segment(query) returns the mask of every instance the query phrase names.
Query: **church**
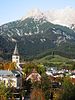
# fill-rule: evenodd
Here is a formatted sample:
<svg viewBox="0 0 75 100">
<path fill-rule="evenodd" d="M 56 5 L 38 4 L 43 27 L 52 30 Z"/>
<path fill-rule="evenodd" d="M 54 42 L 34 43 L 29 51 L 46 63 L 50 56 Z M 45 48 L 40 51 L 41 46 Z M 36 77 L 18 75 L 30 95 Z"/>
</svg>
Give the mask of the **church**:
<svg viewBox="0 0 75 100">
<path fill-rule="evenodd" d="M 0 70 L 0 81 L 4 82 L 4 84 L 6 87 L 11 86 L 9 87 L 21 88 L 22 86 L 22 73 L 23 75 L 22 68 L 20 66 L 20 57 L 18 51 L 17 45 L 16 43 L 15 47 L 12 57 L 12 62 L 16 63 L 16 70 Z"/>
<path fill-rule="evenodd" d="M 22 68 L 20 66 L 20 56 L 18 50 L 17 44 L 16 43 L 14 51 L 12 55 L 12 62 L 16 63 L 16 69 L 19 69 L 17 70 L 22 71 Z"/>
</svg>

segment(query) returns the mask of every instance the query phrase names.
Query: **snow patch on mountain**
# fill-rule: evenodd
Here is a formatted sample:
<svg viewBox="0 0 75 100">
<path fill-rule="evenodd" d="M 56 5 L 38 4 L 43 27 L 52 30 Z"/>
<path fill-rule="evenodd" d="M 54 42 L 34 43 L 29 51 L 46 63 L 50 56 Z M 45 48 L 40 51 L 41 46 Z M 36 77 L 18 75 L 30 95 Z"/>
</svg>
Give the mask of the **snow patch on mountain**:
<svg viewBox="0 0 75 100">
<path fill-rule="evenodd" d="M 46 41 L 45 37 L 44 39 L 40 39 L 41 42 L 45 42 Z"/>
<path fill-rule="evenodd" d="M 63 42 L 64 43 L 66 43 L 66 38 L 61 36 L 59 36 L 56 41 L 53 42 L 56 43 L 57 47 L 58 46 Z"/>
<path fill-rule="evenodd" d="M 16 39 L 12 38 L 12 40 L 11 38 L 12 42 L 17 42 Z"/>
<path fill-rule="evenodd" d="M 20 36 L 21 35 L 18 29 L 16 29 L 18 35 Z"/>
</svg>

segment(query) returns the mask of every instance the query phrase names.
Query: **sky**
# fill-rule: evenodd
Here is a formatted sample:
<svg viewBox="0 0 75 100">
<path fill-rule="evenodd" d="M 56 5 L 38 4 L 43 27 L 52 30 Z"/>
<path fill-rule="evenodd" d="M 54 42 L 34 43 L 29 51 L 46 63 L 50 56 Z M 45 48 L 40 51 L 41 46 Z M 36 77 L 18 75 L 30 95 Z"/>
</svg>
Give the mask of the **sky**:
<svg viewBox="0 0 75 100">
<path fill-rule="evenodd" d="M 23 17 L 21 16 L 25 16 L 27 12 L 31 10 L 32 9 L 38 8 L 39 9 L 45 11 L 52 9 L 62 9 L 66 7 L 70 7 L 68 6 L 75 8 L 75 0 L 0 0 L 0 25 L 2 25 L 2 24 L 17 20 L 21 18 Z"/>
</svg>

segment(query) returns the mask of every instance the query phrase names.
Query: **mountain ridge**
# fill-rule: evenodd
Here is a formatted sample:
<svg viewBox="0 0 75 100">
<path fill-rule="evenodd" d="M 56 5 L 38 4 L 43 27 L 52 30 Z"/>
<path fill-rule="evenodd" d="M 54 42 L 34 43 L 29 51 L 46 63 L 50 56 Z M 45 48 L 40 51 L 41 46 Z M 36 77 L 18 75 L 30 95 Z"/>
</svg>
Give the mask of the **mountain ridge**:
<svg viewBox="0 0 75 100">
<path fill-rule="evenodd" d="M 56 50 L 54 49 L 64 52 L 64 53 L 68 52 L 66 53 L 71 53 L 71 51 L 74 55 L 75 53 L 74 54 L 75 46 L 75 31 L 73 30 L 74 28 L 73 29 L 66 26 L 57 25 L 50 22 L 44 17 L 45 18 L 41 17 L 40 16 L 39 21 L 37 17 L 36 16 L 36 21 L 34 17 L 28 17 L 22 20 L 19 20 L 5 24 L 1 26 L 0 27 L 0 52 L 4 52 L 0 54 L 1 57 L 5 59 L 9 59 L 10 58 L 12 53 L 14 49 L 15 43 L 17 42 L 20 54 L 21 55 L 22 55 L 24 59 L 29 57 L 30 57 L 34 56 L 33 57 L 37 56 L 37 55 L 47 51 L 50 50 Z M 4 57 L 5 56 L 7 57 Z"/>
<path fill-rule="evenodd" d="M 40 18 L 44 18 L 48 21 L 54 24 L 63 25 L 64 26 L 71 27 L 72 24 L 75 24 L 75 16 L 74 18 L 75 14 L 75 9 L 71 7 L 66 7 L 62 9 L 52 9 L 51 11 L 51 9 L 47 11 L 42 11 L 38 9 L 33 9 L 28 12 L 25 16 L 23 16 L 21 20 L 23 20 L 29 17 L 29 18 L 33 17 L 36 21 L 37 18 L 39 21 Z"/>
</svg>

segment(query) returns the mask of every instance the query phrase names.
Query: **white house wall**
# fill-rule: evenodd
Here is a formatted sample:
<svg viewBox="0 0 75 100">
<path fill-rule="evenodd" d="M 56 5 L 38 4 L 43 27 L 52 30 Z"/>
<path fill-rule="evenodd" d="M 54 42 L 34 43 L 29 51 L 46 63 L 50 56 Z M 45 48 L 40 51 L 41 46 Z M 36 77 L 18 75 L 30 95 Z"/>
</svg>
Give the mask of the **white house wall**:
<svg viewBox="0 0 75 100">
<path fill-rule="evenodd" d="M 10 84 L 9 81 L 13 81 L 11 83 L 11 86 L 16 87 L 17 87 L 17 78 L 4 77 L 0 77 L 0 80 L 3 81 L 6 87 Z"/>
</svg>

